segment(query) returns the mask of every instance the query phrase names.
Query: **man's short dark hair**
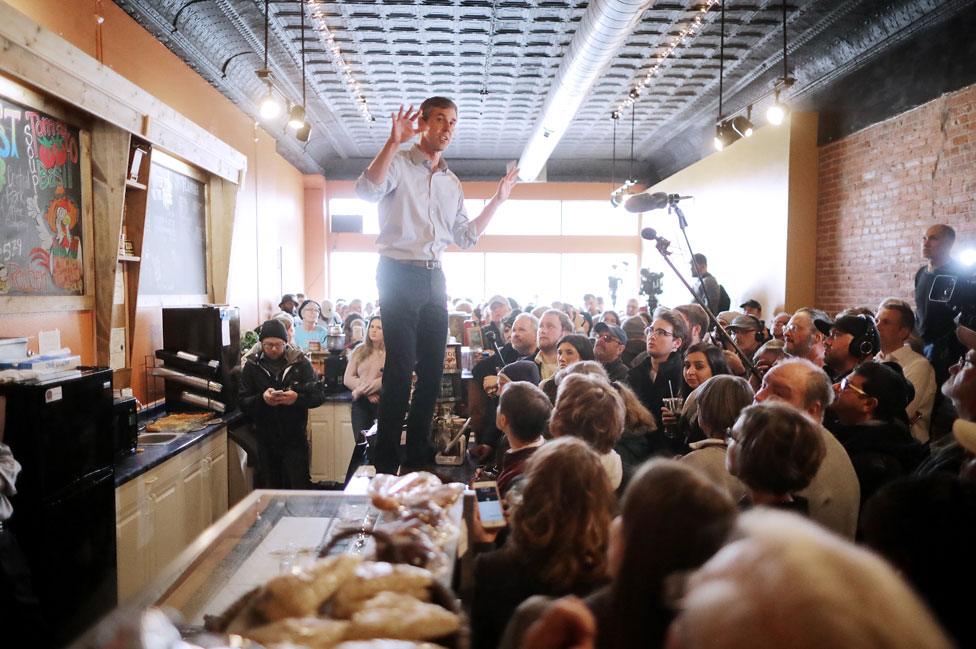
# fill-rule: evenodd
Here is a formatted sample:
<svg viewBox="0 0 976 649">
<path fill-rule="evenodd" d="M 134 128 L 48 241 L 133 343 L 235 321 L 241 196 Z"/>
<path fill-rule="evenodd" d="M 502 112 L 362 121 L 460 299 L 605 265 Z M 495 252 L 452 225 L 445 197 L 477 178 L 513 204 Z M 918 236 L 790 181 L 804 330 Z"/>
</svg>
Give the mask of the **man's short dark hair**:
<svg viewBox="0 0 976 649">
<path fill-rule="evenodd" d="M 424 100 L 420 107 L 420 118 L 426 121 L 430 118 L 430 113 L 433 108 L 448 109 L 453 109 L 455 113 L 459 113 L 457 105 L 450 98 L 439 96 L 434 96 Z"/>
<path fill-rule="evenodd" d="M 550 416 L 552 406 L 550 400 L 540 388 L 526 381 L 518 381 L 507 384 L 504 389 L 499 400 L 499 412 L 507 418 L 513 436 L 521 442 L 531 442 L 537 439 L 544 431 Z"/>
<path fill-rule="evenodd" d="M 707 257 L 701 253 L 697 253 L 693 255 L 693 259 L 695 263 L 701 266 L 707 266 Z"/>
<path fill-rule="evenodd" d="M 874 417 L 882 421 L 890 421 L 897 419 L 904 423 L 908 423 L 905 409 L 914 397 L 914 389 L 910 382 L 905 378 L 901 366 L 896 363 L 882 363 L 871 361 L 867 361 L 858 365 L 854 370 L 853 375 L 861 376 L 864 380 L 862 388 L 867 395 L 875 399 L 878 403 L 874 411 Z"/>
<path fill-rule="evenodd" d="M 879 306 L 879 312 L 883 309 L 890 309 L 895 311 L 899 314 L 900 322 L 900 326 L 906 328 L 911 332 L 915 329 L 915 315 L 913 310 L 907 301 L 895 298 L 886 298 Z"/>
<path fill-rule="evenodd" d="M 680 339 L 681 343 L 679 350 L 679 354 L 683 355 L 688 347 L 690 342 L 690 333 L 687 322 L 681 314 L 665 307 L 659 307 L 653 314 L 654 319 L 661 319 L 671 324 L 674 338 Z"/>
<path fill-rule="evenodd" d="M 704 334 L 708 329 L 709 322 L 707 314 L 701 306 L 697 304 L 684 304 L 676 306 L 673 310 L 682 314 L 688 322 L 690 328 L 699 327 L 700 334 Z"/>
</svg>

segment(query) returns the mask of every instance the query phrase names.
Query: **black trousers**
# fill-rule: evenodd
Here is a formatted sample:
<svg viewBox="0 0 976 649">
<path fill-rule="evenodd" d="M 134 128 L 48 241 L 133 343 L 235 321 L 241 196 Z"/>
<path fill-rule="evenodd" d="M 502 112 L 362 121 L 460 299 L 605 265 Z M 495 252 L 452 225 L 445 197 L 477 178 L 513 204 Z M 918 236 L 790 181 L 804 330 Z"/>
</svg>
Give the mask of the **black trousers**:
<svg viewBox="0 0 976 649">
<path fill-rule="evenodd" d="M 310 485 L 309 468 L 309 448 L 305 433 L 300 431 L 263 430 L 258 427 L 256 431 L 259 449 L 254 487 L 270 489 L 308 489 Z"/>
<path fill-rule="evenodd" d="M 356 445 L 352 453 L 348 467 L 345 482 L 347 484 L 360 466 L 370 462 L 366 438 L 362 431 L 370 429 L 377 418 L 378 410 L 378 404 L 371 403 L 367 397 L 360 397 L 351 403 L 351 421 L 354 439 Z"/>
<path fill-rule="evenodd" d="M 377 280 L 383 323 L 386 354 L 378 417 L 378 430 L 375 454 L 375 465 L 378 472 L 393 473 L 401 463 L 398 451 L 403 422 L 406 414 L 407 435 L 402 464 L 414 467 L 432 463 L 434 452 L 430 437 L 431 425 L 442 376 L 448 326 L 445 277 L 441 269 L 428 269 L 398 262 L 381 256 L 377 271 Z M 412 372 L 418 376 L 412 399 L 410 393 Z"/>
</svg>

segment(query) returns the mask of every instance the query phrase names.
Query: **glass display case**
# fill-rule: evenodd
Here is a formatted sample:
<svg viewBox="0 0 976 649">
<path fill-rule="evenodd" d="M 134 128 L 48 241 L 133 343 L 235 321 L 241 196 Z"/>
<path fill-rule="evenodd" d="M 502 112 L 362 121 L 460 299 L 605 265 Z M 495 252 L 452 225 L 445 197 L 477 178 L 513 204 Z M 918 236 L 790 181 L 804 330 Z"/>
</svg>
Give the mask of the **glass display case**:
<svg viewBox="0 0 976 649">
<path fill-rule="evenodd" d="M 277 575 L 313 562 L 336 534 L 351 528 L 360 530 L 364 533 L 338 541 L 328 554 L 355 553 L 372 556 L 373 540 L 367 533 L 377 524 L 392 516 L 374 507 L 367 495 L 353 495 L 342 492 L 260 490 L 253 492 L 204 533 L 161 574 L 160 578 L 124 605 L 128 610 L 162 605 L 180 613 L 185 628 L 202 627 L 205 615 L 217 615 L 250 590 Z M 449 511 L 450 521 L 460 530 L 463 499 L 459 499 Z M 437 579 L 450 588 L 454 565 L 454 561 Z M 458 535 L 444 548 L 451 558 L 458 556 Z"/>
</svg>

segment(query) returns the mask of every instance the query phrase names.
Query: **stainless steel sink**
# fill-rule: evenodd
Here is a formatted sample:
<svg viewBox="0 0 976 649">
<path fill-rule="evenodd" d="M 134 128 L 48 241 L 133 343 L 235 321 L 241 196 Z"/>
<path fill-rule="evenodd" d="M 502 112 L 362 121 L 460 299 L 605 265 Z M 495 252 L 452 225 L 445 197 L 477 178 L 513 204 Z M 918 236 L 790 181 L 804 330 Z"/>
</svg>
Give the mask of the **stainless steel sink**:
<svg viewBox="0 0 976 649">
<path fill-rule="evenodd" d="M 138 445 L 164 445 L 171 442 L 181 435 L 178 433 L 153 433 L 151 432 L 138 435 Z"/>
</svg>

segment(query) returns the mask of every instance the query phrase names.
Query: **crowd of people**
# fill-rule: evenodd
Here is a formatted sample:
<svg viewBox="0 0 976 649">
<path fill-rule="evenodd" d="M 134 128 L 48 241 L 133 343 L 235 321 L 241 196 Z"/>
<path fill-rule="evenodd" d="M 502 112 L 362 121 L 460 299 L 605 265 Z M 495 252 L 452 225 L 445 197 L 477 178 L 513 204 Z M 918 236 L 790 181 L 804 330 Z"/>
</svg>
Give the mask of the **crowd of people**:
<svg viewBox="0 0 976 649">
<path fill-rule="evenodd" d="M 948 277 L 965 278 L 950 257 L 953 231 L 936 225 L 922 239 L 928 265 L 919 271 L 915 302 L 881 296 L 876 307 L 853 306 L 833 316 L 810 306 L 764 319 L 757 299 L 717 315 L 729 338 L 712 328 L 704 309 L 693 303 L 647 312 L 634 303 L 626 315 L 600 311 L 594 296 L 585 295 L 583 308 L 560 304 L 524 308 L 498 295 L 471 312 L 500 333 L 502 348 L 473 368 L 477 388 L 471 405 L 477 445 L 470 450 L 481 466 L 476 480 L 496 478 L 507 507 L 508 527 L 500 532 L 474 524 L 478 556 L 471 605 L 474 647 L 789 647 L 823 646 L 929 647 L 976 646 L 963 591 L 976 572 L 961 552 L 976 540 L 976 330 L 952 321 L 961 309 L 964 321 L 976 305 L 960 305 L 932 286 Z"/>
<path fill-rule="evenodd" d="M 968 646 L 976 640 L 966 620 L 964 602 L 952 594 L 976 573 L 954 559 L 976 539 L 976 369 L 976 331 L 951 322 L 957 311 L 931 289 L 942 275 L 962 276 L 950 256 L 954 232 L 946 226 L 933 226 L 922 241 L 929 264 L 918 271 L 915 303 L 881 296 L 876 307 L 853 306 L 833 316 L 810 306 L 764 318 L 758 299 L 716 314 L 729 336 L 721 334 L 698 303 L 648 310 L 630 298 L 621 313 L 604 308 L 598 295 L 584 295 L 582 304 L 521 305 L 499 294 L 482 302 L 454 299 L 448 309 L 466 314 L 496 346 L 473 365 L 469 399 L 476 480 L 496 480 L 506 508 L 507 526 L 500 532 L 473 525 L 478 559 L 470 605 L 475 648 L 531 646 L 714 646 L 720 636 L 722 646 L 810 646 L 827 636 L 837 646 L 859 646 L 864 637 L 883 638 L 877 646 Z M 293 332 L 265 323 L 261 343 L 276 336 L 305 351 L 332 326 L 343 325 L 351 348 L 344 382 L 352 392 L 354 429 L 365 430 L 376 420 L 384 386 L 385 349 L 379 303 L 314 301 L 286 294 L 275 322 L 290 322 Z M 759 568 L 768 576 L 760 584 L 749 575 Z"/>
</svg>

